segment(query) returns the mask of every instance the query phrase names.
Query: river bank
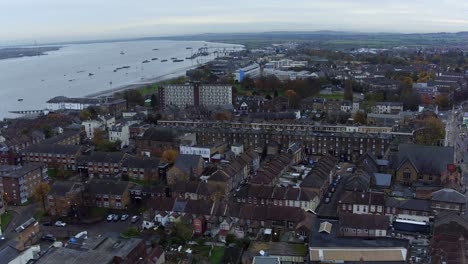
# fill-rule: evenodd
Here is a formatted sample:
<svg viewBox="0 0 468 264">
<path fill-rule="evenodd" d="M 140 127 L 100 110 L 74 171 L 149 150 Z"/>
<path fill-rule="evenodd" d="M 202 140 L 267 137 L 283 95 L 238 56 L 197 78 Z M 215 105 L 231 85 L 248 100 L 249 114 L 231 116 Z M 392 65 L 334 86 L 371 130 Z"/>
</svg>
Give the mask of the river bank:
<svg viewBox="0 0 468 264">
<path fill-rule="evenodd" d="M 186 71 L 197 68 L 204 65 L 202 64 L 194 66 L 188 67 L 166 74 L 153 78 L 147 79 L 137 83 L 125 85 L 118 87 L 98 92 L 86 95 L 85 98 L 96 98 L 106 96 L 111 96 L 115 94 L 126 90 L 137 89 L 141 89 L 145 87 L 154 85 L 162 82 L 167 81 L 178 78 L 185 75 Z"/>
</svg>

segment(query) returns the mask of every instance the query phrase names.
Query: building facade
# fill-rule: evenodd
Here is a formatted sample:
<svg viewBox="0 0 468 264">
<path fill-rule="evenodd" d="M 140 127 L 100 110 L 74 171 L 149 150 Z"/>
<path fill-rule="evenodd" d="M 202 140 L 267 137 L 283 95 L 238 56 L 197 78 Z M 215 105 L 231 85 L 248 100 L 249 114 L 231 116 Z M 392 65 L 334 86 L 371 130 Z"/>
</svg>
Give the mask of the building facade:
<svg viewBox="0 0 468 264">
<path fill-rule="evenodd" d="M 48 179 L 47 172 L 47 167 L 42 163 L 29 163 L 23 166 L 8 166 L 10 165 L 0 167 L 0 177 L 2 181 L 3 189 L 6 202 L 9 203 L 18 205 L 23 204 L 29 200 L 32 196 L 34 191 L 34 187 L 40 183 Z"/>
<path fill-rule="evenodd" d="M 158 92 L 159 92 L 160 103 L 163 108 L 167 106 L 172 105 L 182 108 L 189 106 L 202 106 L 225 105 L 233 105 L 233 95 L 232 86 L 226 85 L 201 85 L 196 83 L 192 85 L 170 85 L 160 88 Z"/>
</svg>

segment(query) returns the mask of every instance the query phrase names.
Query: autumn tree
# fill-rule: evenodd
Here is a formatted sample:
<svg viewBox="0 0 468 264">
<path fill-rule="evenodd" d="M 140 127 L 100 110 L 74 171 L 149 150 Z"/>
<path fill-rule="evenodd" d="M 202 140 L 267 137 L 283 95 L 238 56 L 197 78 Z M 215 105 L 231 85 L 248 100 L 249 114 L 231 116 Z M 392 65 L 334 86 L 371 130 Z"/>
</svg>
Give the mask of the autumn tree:
<svg viewBox="0 0 468 264">
<path fill-rule="evenodd" d="M 367 118 L 366 114 L 362 111 L 357 111 L 354 116 L 354 119 L 355 123 L 363 124 L 363 125 L 367 124 Z"/>
<path fill-rule="evenodd" d="M 89 110 L 85 109 L 83 110 L 81 110 L 79 114 L 79 117 L 81 121 L 90 120 L 91 118 L 91 112 L 90 114 Z"/>
<path fill-rule="evenodd" d="M 99 151 L 107 152 L 111 152 L 119 150 L 121 145 L 121 141 L 118 140 L 114 142 L 110 142 L 108 138 L 107 137 L 107 132 L 101 129 L 95 129 L 94 132 L 93 144 L 94 144 L 96 150 Z"/>
<path fill-rule="evenodd" d="M 288 90 L 286 90 L 284 94 L 288 99 L 288 105 L 289 105 L 291 101 L 297 94 L 294 90 L 290 89 Z"/>
<path fill-rule="evenodd" d="M 46 183 L 44 182 L 42 182 L 40 183 L 34 187 L 33 192 L 33 196 L 36 201 L 41 202 L 43 206 L 44 212 L 46 211 L 46 199 L 48 194 L 50 190 L 50 186 Z"/>
<path fill-rule="evenodd" d="M 253 79 L 247 76 L 245 77 L 244 77 L 242 81 L 240 83 L 242 88 L 247 89 L 251 89 L 255 88 L 255 83 Z"/>
<path fill-rule="evenodd" d="M 449 107 L 450 103 L 448 96 L 444 94 L 443 94 L 436 96 L 435 101 L 435 102 L 441 109 L 445 109 Z"/>
<path fill-rule="evenodd" d="M 215 120 L 224 121 L 228 121 L 232 119 L 232 114 L 228 112 L 218 112 L 214 114 L 214 118 Z"/>
<path fill-rule="evenodd" d="M 436 117 L 431 116 L 423 120 L 423 127 L 415 132 L 415 140 L 417 144 L 428 145 L 437 145 L 438 142 L 445 137 L 445 127 L 442 121 Z"/>
<path fill-rule="evenodd" d="M 165 150 L 162 155 L 162 158 L 169 163 L 174 163 L 178 155 L 177 151 L 172 149 L 167 149 L 169 150 Z"/>
</svg>

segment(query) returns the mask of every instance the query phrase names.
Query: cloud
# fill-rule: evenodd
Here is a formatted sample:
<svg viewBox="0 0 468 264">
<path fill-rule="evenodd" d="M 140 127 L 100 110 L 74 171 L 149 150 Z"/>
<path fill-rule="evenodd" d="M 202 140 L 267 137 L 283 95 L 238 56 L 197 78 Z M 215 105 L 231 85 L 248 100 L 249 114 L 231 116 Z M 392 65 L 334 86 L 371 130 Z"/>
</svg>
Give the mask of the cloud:
<svg viewBox="0 0 468 264">
<path fill-rule="evenodd" d="M 333 30 L 395 32 L 461 31 L 466 29 L 468 13 L 468 2 L 458 0 L 330 0 L 254 0 L 217 0 L 174 0 L 170 1 L 154 0 L 141 0 L 135 1 L 121 0 L 0 0 L 0 41 L 27 40 L 56 41 L 74 39 L 121 37 L 130 36 L 154 36 L 211 32 L 247 32 L 278 30 Z"/>
</svg>

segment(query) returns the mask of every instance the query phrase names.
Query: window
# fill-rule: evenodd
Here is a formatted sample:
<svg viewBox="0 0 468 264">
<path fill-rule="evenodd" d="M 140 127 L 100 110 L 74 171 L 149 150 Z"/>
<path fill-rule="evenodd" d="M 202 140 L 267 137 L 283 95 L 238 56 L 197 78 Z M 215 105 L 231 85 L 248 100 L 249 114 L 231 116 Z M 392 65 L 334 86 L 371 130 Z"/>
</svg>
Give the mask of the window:
<svg viewBox="0 0 468 264">
<path fill-rule="evenodd" d="M 377 206 L 377 212 L 381 213 L 383 209 L 382 206 Z"/>
<path fill-rule="evenodd" d="M 370 207 L 370 212 L 375 212 L 375 207 L 376 206 L 372 205 Z"/>
<path fill-rule="evenodd" d="M 411 179 L 411 173 L 408 169 L 408 171 L 403 172 L 403 179 L 407 180 Z"/>
</svg>

